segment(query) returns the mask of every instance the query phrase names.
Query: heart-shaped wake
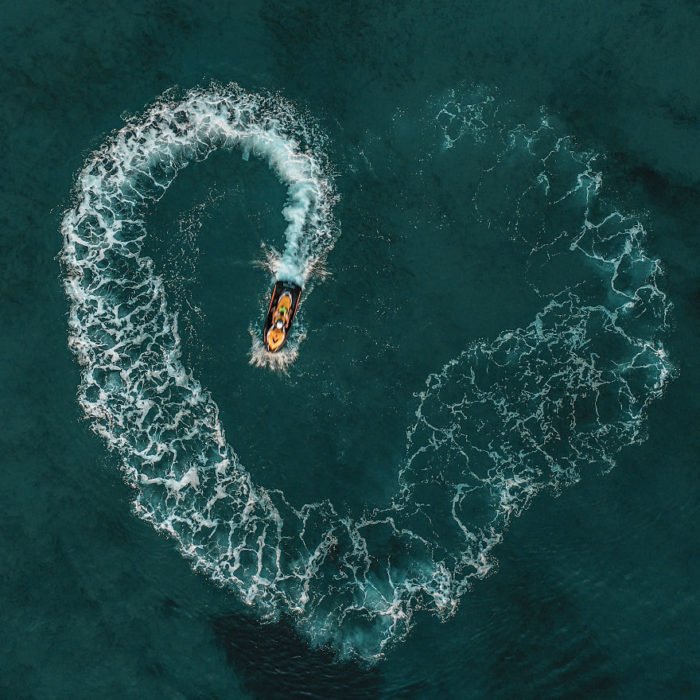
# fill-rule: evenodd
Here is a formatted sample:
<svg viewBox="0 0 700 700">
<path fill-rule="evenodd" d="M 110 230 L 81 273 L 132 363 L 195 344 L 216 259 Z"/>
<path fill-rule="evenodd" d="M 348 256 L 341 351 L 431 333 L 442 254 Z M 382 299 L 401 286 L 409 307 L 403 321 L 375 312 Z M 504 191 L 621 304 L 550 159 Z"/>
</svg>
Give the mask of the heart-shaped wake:
<svg viewBox="0 0 700 700">
<path fill-rule="evenodd" d="M 498 158 L 483 174 L 482 184 L 523 171 L 516 219 L 492 222 L 507 228 L 530 249 L 530 276 L 543 299 L 543 308 L 528 327 L 503 332 L 493 341 L 474 343 L 426 381 L 409 435 L 393 502 L 358 519 L 339 513 L 329 500 L 295 508 L 281 491 L 257 487 L 226 441 L 215 401 L 182 364 L 176 316 L 169 310 L 162 280 L 143 251 L 145 211 L 159 201 L 181 169 L 221 148 L 264 159 L 287 188 L 285 250 L 270 259 L 274 277 L 303 285 L 335 242 L 334 189 L 318 136 L 290 105 L 278 97 L 249 95 L 235 86 L 191 90 L 179 99 L 166 95 L 141 116 L 129 122 L 89 158 L 77 178 L 74 204 L 62 221 L 65 288 L 70 300 L 69 343 L 82 367 L 79 401 L 94 430 L 120 455 L 126 480 L 135 488 L 135 511 L 156 528 L 171 535 L 195 568 L 238 593 L 264 620 L 288 613 L 313 644 L 331 642 L 339 652 L 372 658 L 409 630 L 415 610 L 426 609 L 445 617 L 455 610 L 461 595 L 493 568 L 492 551 L 509 523 L 541 489 L 557 489 L 578 479 L 582 468 L 594 463 L 610 466 L 618 449 L 642 439 L 645 407 L 661 393 L 671 371 L 662 343 L 669 303 L 657 285 L 659 263 L 645 255 L 643 226 L 600 201 L 601 177 L 592 154 L 580 153 L 543 118 L 535 130 L 496 123 L 493 95 L 450 96 L 436 112 L 436 129 L 443 128 L 446 146 L 453 147 L 464 137 L 501 144 Z M 548 262 L 559 256 L 581 273 L 562 284 L 548 273 Z M 258 362 L 270 355 L 257 343 L 251 355 Z M 291 361 L 298 347 L 293 338 L 283 357 Z"/>
</svg>

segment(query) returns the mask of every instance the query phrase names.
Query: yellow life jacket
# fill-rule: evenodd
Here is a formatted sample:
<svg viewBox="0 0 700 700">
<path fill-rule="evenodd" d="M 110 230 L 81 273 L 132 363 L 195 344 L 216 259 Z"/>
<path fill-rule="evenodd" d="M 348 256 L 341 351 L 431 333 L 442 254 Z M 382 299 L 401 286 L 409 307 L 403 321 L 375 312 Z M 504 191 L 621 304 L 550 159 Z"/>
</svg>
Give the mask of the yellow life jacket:
<svg viewBox="0 0 700 700">
<path fill-rule="evenodd" d="M 284 341 L 286 335 L 285 330 L 274 327 L 268 331 L 267 338 L 267 343 L 269 350 L 274 351 L 280 348 Z"/>
</svg>

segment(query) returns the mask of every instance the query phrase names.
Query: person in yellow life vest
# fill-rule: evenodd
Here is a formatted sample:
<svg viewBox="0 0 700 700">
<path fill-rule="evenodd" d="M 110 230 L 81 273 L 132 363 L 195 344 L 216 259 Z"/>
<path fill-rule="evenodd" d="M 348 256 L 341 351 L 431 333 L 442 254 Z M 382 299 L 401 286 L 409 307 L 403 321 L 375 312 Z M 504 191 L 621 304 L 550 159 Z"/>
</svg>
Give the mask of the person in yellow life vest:
<svg viewBox="0 0 700 700">
<path fill-rule="evenodd" d="M 294 314 L 292 307 L 294 303 L 294 298 L 289 291 L 284 290 L 280 297 L 276 298 L 276 294 L 273 291 L 273 298 L 268 313 L 269 325 L 265 335 L 265 341 L 268 351 L 275 352 L 280 349 L 286 341 L 288 331 L 291 325 Z M 276 301 L 275 305 L 272 304 Z"/>
<path fill-rule="evenodd" d="M 280 317 L 268 332 L 267 340 L 269 349 L 274 351 L 281 347 L 286 335 L 286 331 L 284 322 Z"/>
</svg>

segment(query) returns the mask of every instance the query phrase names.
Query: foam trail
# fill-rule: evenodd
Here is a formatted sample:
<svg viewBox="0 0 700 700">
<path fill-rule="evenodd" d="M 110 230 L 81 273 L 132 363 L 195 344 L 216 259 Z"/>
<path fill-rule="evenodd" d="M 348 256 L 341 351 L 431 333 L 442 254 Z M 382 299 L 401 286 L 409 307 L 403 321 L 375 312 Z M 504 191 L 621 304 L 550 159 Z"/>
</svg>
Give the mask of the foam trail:
<svg viewBox="0 0 700 700">
<path fill-rule="evenodd" d="M 174 538 L 195 568 L 235 592 L 265 620 L 288 614 L 313 644 L 331 643 L 339 653 L 371 659 L 409 631 L 417 609 L 447 617 L 456 610 L 460 596 L 493 569 L 493 552 L 509 522 L 543 489 L 556 490 L 575 481 L 595 463 L 610 469 L 619 450 L 643 439 L 645 410 L 662 392 L 673 372 L 663 347 L 670 304 L 659 287 L 660 264 L 644 252 L 644 226 L 605 203 L 599 195 L 602 179 L 593 154 L 579 152 L 543 118 L 534 129 L 496 123 L 497 97 L 450 94 L 447 109 L 437 112 L 437 129 L 451 128 L 450 154 L 471 141 L 498 154 L 484 173 L 473 205 L 489 225 L 507 227 L 529 250 L 528 274 L 544 305 L 528 327 L 502 332 L 495 340 L 474 343 L 426 380 L 407 439 L 406 458 L 400 467 L 396 495 L 390 504 L 353 519 L 325 501 L 294 508 L 280 491 L 257 487 L 227 442 L 214 399 L 182 364 L 177 318 L 168 308 L 163 283 L 141 248 L 146 234 L 143 213 L 161 198 L 180 169 L 222 147 L 264 158 L 288 188 L 286 248 L 271 260 L 276 274 L 303 284 L 334 242 L 333 191 L 317 137 L 288 104 L 277 98 L 248 95 L 235 86 L 190 90 L 181 100 L 167 95 L 140 117 L 129 122 L 88 159 L 77 179 L 75 203 L 62 222 L 65 288 L 70 300 L 69 344 L 81 365 L 80 403 L 92 426 L 120 455 L 126 480 L 135 488 L 134 508 L 140 516 Z M 506 181 L 519 196 L 496 214 L 486 211 L 482 194 Z M 556 258 L 567 261 L 565 278 L 549 263 Z M 445 111 L 454 116 L 445 128 Z"/>
</svg>

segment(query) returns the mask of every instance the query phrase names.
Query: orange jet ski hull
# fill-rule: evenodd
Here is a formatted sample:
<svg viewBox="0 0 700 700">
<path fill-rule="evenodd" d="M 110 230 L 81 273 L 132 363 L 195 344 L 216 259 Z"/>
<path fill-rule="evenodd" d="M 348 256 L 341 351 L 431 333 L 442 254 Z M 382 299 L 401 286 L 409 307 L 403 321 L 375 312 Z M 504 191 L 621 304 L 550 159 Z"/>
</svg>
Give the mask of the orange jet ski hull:
<svg viewBox="0 0 700 700">
<path fill-rule="evenodd" d="M 270 352 L 278 352 L 286 344 L 294 317 L 297 310 L 302 289 L 299 285 L 291 282 L 277 281 L 274 287 L 267 312 L 263 334 L 265 348 Z"/>
</svg>

